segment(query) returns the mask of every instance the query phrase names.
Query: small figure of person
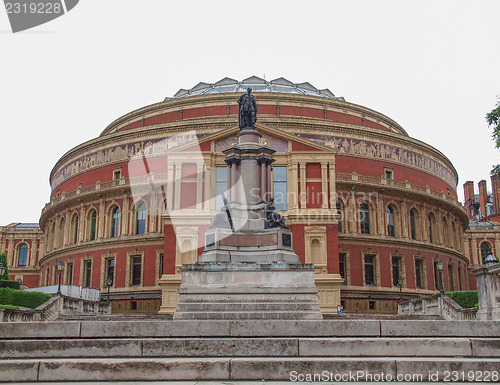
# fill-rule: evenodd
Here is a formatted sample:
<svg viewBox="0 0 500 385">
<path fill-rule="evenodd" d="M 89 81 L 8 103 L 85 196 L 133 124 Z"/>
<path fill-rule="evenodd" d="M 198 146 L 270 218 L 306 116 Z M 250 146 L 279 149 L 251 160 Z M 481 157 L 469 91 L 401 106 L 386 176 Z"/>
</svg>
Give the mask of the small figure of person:
<svg viewBox="0 0 500 385">
<path fill-rule="evenodd" d="M 251 93 L 252 89 L 248 87 L 247 94 L 241 95 L 237 102 L 238 102 L 239 106 L 239 125 L 240 129 L 250 129 L 255 127 L 255 123 L 257 119 L 257 107 L 256 103 L 255 98 Z"/>
</svg>

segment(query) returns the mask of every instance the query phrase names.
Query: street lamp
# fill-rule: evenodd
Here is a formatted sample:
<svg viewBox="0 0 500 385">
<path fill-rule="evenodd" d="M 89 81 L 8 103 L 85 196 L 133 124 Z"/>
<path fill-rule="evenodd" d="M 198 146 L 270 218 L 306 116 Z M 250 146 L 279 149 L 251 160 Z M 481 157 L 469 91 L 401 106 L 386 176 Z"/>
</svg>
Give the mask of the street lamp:
<svg viewBox="0 0 500 385">
<path fill-rule="evenodd" d="M 62 261 L 62 259 L 61 258 L 59 262 L 56 266 L 58 273 L 59 273 L 58 286 L 57 294 L 61 295 L 61 276 L 62 272 L 64 269 L 64 265 Z"/>
<path fill-rule="evenodd" d="M 0 260 L 0 280 L 3 279 L 3 276 L 6 270 L 6 268 L 4 267 L 2 262 Z"/>
<path fill-rule="evenodd" d="M 107 290 L 107 302 L 109 305 L 110 301 L 110 287 L 111 287 L 113 283 L 113 279 L 109 276 L 106 281 Z"/>
<path fill-rule="evenodd" d="M 440 290 L 440 294 L 443 295 L 444 295 L 443 282 L 442 272 L 443 268 L 443 264 L 440 258 L 438 256 L 438 261 L 436 264 L 437 269 L 439 273 Z"/>
<path fill-rule="evenodd" d="M 398 281 L 398 285 L 400 289 L 400 303 L 403 303 L 403 299 L 402 290 L 403 279 L 402 276 L 399 276 Z"/>
</svg>

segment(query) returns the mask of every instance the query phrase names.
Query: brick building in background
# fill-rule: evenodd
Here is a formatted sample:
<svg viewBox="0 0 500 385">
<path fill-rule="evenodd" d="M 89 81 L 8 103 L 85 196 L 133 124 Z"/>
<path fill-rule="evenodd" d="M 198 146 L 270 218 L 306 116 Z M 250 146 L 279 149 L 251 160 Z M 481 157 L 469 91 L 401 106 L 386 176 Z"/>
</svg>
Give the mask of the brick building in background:
<svg viewBox="0 0 500 385">
<path fill-rule="evenodd" d="M 277 208 L 286 218 L 287 226 L 293 231 L 293 246 L 303 263 L 314 263 L 321 304 L 329 303 L 328 282 L 341 282 L 341 300 L 347 312 L 395 312 L 399 293 L 398 279 L 402 277 L 404 297 L 434 294 L 438 288 L 436 265 L 439 258 L 445 264 L 443 275 L 445 291 L 475 288 L 475 278 L 469 274 L 470 254 L 463 237 L 468 224 L 468 215 L 457 199 L 458 175 L 450 161 L 438 150 L 409 136 L 399 124 L 379 112 L 346 101 L 326 89 L 320 90 L 307 83 L 296 84 L 282 78 L 271 81 L 253 77 L 240 81 L 226 78 L 214 84 L 200 83 L 189 90 L 180 90 L 173 97 L 128 113 L 110 124 L 99 136 L 68 151 L 55 165 L 50 176 L 52 194 L 41 215 L 37 242 L 26 240 L 33 271 L 11 270 L 13 278 L 26 280 L 28 275 L 37 274 L 41 287 L 57 282 L 56 265 L 61 259 L 64 265 L 63 283 L 106 289 L 106 278 L 112 278 L 111 295 L 114 312 L 157 312 L 161 303 L 161 282 L 170 285 L 170 307 L 173 312 L 182 263 L 192 263 L 203 250 L 205 232 L 222 202 L 220 195 L 228 188 L 224 150 L 233 145 L 238 131 L 238 96 L 252 87 L 258 106 L 257 128 L 269 146 L 275 150 L 272 177 L 272 184 Z M 1 243 L 9 252 L 9 264 L 17 269 L 20 238 L 13 239 Z"/>
<path fill-rule="evenodd" d="M 479 190 L 479 194 L 475 194 L 474 187 L 474 182 L 468 180 L 464 185 L 464 204 L 469 220 L 469 224 L 464 237 L 466 254 L 471 264 L 471 268 L 481 265 L 486 257 L 491 253 L 498 258 L 498 252 L 500 249 L 500 179 L 499 175 L 491 175 L 491 193 L 488 193 L 487 184 L 486 180 L 481 180 L 478 184 Z"/>
</svg>

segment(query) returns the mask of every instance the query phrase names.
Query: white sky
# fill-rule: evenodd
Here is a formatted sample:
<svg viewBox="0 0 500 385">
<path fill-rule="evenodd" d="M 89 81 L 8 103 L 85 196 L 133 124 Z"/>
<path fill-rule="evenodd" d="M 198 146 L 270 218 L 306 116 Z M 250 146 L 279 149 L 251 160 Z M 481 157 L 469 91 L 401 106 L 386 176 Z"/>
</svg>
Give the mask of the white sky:
<svg viewBox="0 0 500 385">
<path fill-rule="evenodd" d="M 240 80 L 254 75 L 271 80 L 282 76 L 293 82 L 309 82 L 318 88 L 327 88 L 348 101 L 374 109 L 397 121 L 410 135 L 435 147 L 450 159 L 460 175 L 458 191 L 462 200 L 464 181 L 488 180 L 491 166 L 500 162 L 500 152 L 496 150 L 484 117 L 493 108 L 500 93 L 498 22 L 500 1 L 401 1 L 246 1 L 82 0 L 72 11 L 56 20 L 24 32 L 12 34 L 6 13 L 0 5 L 0 104 L 1 150 L 0 226 L 15 222 L 37 222 L 50 193 L 48 179 L 50 171 L 60 157 L 74 146 L 98 136 L 109 123 L 128 112 L 171 96 L 180 88 L 191 88 L 199 82 L 215 82 L 226 76 Z"/>
</svg>

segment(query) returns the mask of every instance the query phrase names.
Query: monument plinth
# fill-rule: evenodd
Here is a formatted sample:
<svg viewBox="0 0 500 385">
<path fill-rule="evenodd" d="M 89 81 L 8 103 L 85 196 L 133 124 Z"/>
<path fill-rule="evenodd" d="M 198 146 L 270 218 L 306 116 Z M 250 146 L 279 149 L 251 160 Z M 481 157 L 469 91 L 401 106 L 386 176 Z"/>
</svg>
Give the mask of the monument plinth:
<svg viewBox="0 0 500 385">
<path fill-rule="evenodd" d="M 205 237 L 205 249 L 195 264 L 182 265 L 182 280 L 174 319 L 322 319 L 314 277 L 314 265 L 301 263 L 292 246 L 292 233 L 285 224 L 284 218 L 276 211 L 271 193 L 271 168 L 274 150 L 261 142 L 261 134 L 255 129 L 256 111 L 255 98 L 249 93 L 241 96 L 238 102 L 240 106 L 240 125 L 241 131 L 238 135 L 238 143 L 225 150 L 228 176 L 227 193 L 223 208 L 214 217 Z"/>
</svg>

